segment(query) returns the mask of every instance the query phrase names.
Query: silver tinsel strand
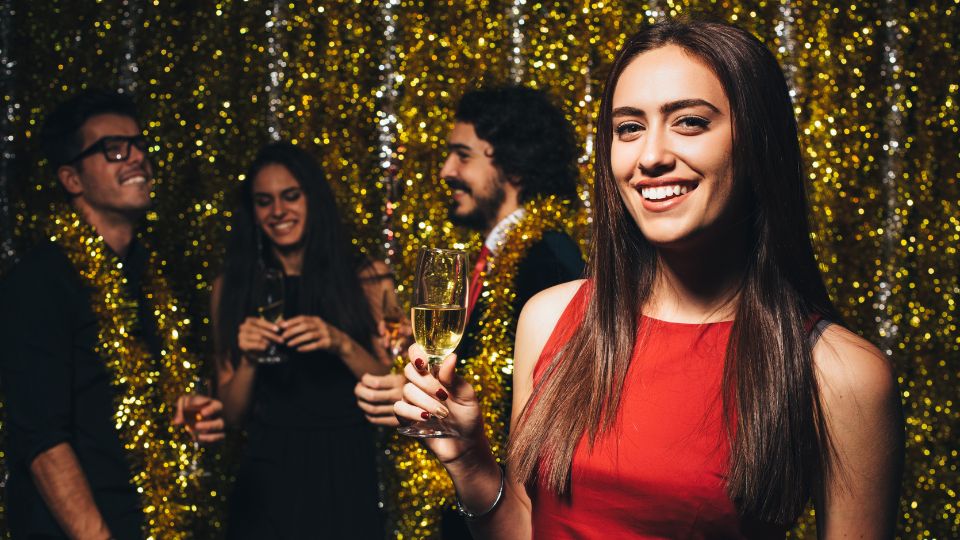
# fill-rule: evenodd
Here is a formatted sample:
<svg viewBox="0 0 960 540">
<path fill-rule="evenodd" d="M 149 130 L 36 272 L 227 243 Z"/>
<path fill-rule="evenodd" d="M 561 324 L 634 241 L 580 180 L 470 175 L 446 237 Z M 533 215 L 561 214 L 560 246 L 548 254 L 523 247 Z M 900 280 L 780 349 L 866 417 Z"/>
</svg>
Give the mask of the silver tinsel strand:
<svg viewBox="0 0 960 540">
<path fill-rule="evenodd" d="M 382 218 L 384 241 L 384 259 L 388 265 L 399 250 L 396 237 L 392 229 L 392 217 L 394 208 L 401 191 L 400 181 L 397 176 L 398 170 L 398 162 L 395 148 L 398 119 L 395 108 L 398 95 L 398 86 L 402 81 L 402 75 L 397 72 L 396 37 L 396 23 L 395 10 L 400 4 L 400 0 L 381 0 L 380 7 L 381 15 L 384 25 L 384 53 L 379 66 L 381 84 L 376 93 L 379 106 L 377 113 L 378 143 L 378 155 L 383 174 L 381 181 L 385 191 L 384 212 Z"/>
<path fill-rule="evenodd" d="M 13 238 L 12 215 L 9 189 L 12 163 L 15 157 L 14 142 L 15 138 L 14 129 L 15 116 L 19 106 L 14 97 L 15 71 L 16 63 L 12 56 L 13 30 L 15 12 L 12 0 L 0 0 L 0 41 L 0 83 L 3 99 L 3 112 L 0 118 L 0 177 L 0 270 L 11 267 L 16 259 Z"/>
<path fill-rule="evenodd" d="M 781 0 L 778 8 L 780 16 L 775 25 L 775 32 L 779 39 L 778 53 L 784 70 L 791 98 L 795 106 L 799 101 L 799 95 L 797 81 L 797 73 L 798 69 L 795 55 L 796 45 L 794 36 L 796 26 L 794 5 L 792 0 Z"/>
<path fill-rule="evenodd" d="M 118 79 L 120 91 L 133 95 L 137 91 L 139 66 L 137 62 L 136 43 L 136 37 L 143 15 L 143 4 L 138 0 L 122 0 L 122 17 L 121 24 L 126 34 L 122 57 L 118 63 Z"/>
<path fill-rule="evenodd" d="M 897 212 L 900 205 L 897 183 L 904 173 L 903 163 L 904 155 L 903 143 L 905 132 L 902 124 L 904 113 L 901 107 L 904 102 L 905 87 L 902 80 L 903 70 L 903 51 L 901 46 L 905 37 L 901 28 L 896 6 L 892 3 L 887 3 L 884 8 L 885 31 L 881 72 L 885 94 L 887 111 L 884 122 L 884 129 L 887 141 L 883 146 L 886 153 L 882 166 L 882 186 L 886 204 L 883 221 L 883 252 L 886 265 L 874 307 L 877 313 L 876 320 L 878 324 L 879 346 L 888 355 L 892 355 L 899 329 L 892 316 L 892 310 L 889 304 L 897 271 L 897 251 L 903 232 L 902 216 Z"/>
<path fill-rule="evenodd" d="M 265 26 L 268 34 L 267 47 L 269 76 L 268 81 L 264 88 L 268 96 L 268 111 L 267 124 L 270 137 L 275 141 L 281 139 L 280 126 L 280 119 L 283 114 L 281 110 L 281 99 L 285 77 L 286 62 L 283 56 L 282 39 L 283 31 L 287 24 L 280 14 L 284 4 L 279 0 L 273 0 L 271 8 L 265 12 L 267 19 Z"/>
<path fill-rule="evenodd" d="M 526 4 L 526 0 L 515 0 L 513 6 L 509 8 L 507 15 L 509 23 L 511 44 L 509 51 L 508 59 L 511 79 L 516 83 L 521 83 L 524 77 L 523 52 L 524 41 L 523 30 L 523 26 L 525 22 L 523 15 L 523 8 Z"/>
</svg>

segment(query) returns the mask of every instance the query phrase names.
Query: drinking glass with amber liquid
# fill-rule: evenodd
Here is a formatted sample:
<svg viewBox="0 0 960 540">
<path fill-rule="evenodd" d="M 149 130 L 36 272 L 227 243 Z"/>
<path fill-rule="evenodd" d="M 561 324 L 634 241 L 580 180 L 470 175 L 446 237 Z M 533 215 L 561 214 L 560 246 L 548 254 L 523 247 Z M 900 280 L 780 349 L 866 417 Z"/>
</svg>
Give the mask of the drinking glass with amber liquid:
<svg viewBox="0 0 960 540">
<path fill-rule="evenodd" d="M 381 310 L 381 315 L 384 325 L 387 342 L 387 347 L 391 355 L 391 360 L 393 360 L 403 352 L 405 338 L 403 329 L 405 314 L 403 309 L 397 302 L 391 293 L 393 291 L 384 291 Z"/>
<path fill-rule="evenodd" d="M 465 251 L 424 247 L 420 252 L 414 280 L 414 299 L 411 318 L 413 325 L 414 340 L 427 352 L 427 360 L 432 374 L 436 377 L 443 358 L 452 352 L 460 342 L 466 325 L 466 311 L 468 294 L 467 257 Z M 431 417 L 430 419 L 399 428 L 401 434 L 421 438 L 453 437 L 459 435 L 439 418 Z"/>
</svg>

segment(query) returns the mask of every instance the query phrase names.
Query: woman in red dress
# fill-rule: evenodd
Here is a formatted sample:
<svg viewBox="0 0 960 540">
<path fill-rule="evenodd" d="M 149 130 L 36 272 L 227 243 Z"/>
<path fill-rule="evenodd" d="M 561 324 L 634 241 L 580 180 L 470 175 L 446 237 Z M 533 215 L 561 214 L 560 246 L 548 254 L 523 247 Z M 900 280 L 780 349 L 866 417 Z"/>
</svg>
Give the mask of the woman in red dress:
<svg viewBox="0 0 960 540">
<path fill-rule="evenodd" d="M 773 55 L 749 33 L 723 24 L 670 21 L 646 27 L 627 41 L 615 60 L 606 85 L 599 118 L 593 243 L 587 280 L 557 286 L 534 297 L 520 315 L 515 356 L 513 422 L 506 470 L 497 465 L 484 440 L 474 387 L 455 375 L 453 357 L 447 358 L 437 378 L 421 370 L 423 351 L 413 346 L 403 400 L 394 405 L 397 416 L 410 421 L 431 415 L 444 416 L 463 436 L 426 441 L 451 475 L 475 537 L 486 538 L 782 538 L 812 497 L 821 537 L 889 538 L 893 535 L 903 454 L 903 431 L 896 380 L 886 356 L 842 325 L 823 284 L 811 246 L 796 123 L 784 77 Z"/>
</svg>

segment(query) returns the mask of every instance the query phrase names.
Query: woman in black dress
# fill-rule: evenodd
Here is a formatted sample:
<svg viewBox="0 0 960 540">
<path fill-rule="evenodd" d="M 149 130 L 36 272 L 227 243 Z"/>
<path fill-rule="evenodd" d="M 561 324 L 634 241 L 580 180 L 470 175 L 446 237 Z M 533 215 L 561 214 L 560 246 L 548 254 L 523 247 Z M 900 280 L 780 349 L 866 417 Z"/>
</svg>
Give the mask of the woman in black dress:
<svg viewBox="0 0 960 540">
<path fill-rule="evenodd" d="M 228 538 L 383 538 L 383 531 L 378 502 L 374 433 L 355 401 L 352 388 L 364 373 L 384 374 L 390 366 L 377 342 L 376 323 L 384 294 L 393 295 L 393 283 L 384 263 L 365 260 L 352 245 L 341 222 L 334 197 L 316 160 L 292 144 L 276 143 L 261 149 L 242 183 L 223 272 L 214 284 L 212 297 L 218 388 L 228 423 L 245 426 L 248 436 L 230 502 Z M 283 319 L 276 323 L 257 317 L 256 283 L 266 268 L 283 271 L 286 300 Z M 257 361 L 273 342 L 286 360 L 271 365 Z"/>
</svg>

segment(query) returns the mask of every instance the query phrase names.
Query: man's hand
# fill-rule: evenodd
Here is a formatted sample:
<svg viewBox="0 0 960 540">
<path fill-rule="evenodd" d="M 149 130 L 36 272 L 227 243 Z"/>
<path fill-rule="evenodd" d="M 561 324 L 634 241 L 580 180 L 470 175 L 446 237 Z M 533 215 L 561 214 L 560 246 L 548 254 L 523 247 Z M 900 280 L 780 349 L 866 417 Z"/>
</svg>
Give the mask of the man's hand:
<svg viewBox="0 0 960 540">
<path fill-rule="evenodd" d="M 225 437 L 225 425 L 222 417 L 223 403 L 208 396 L 198 395 L 183 395 L 178 398 L 173 421 L 173 425 L 183 425 L 188 432 L 200 443 L 209 443 L 221 440 Z"/>
<path fill-rule="evenodd" d="M 363 410 L 367 420 L 373 424 L 390 427 L 398 427 L 399 423 L 394 412 L 394 403 L 402 399 L 402 389 L 407 380 L 403 374 L 389 374 L 381 376 L 365 374 L 355 387 L 354 392 L 358 400 L 358 406 Z"/>
</svg>

